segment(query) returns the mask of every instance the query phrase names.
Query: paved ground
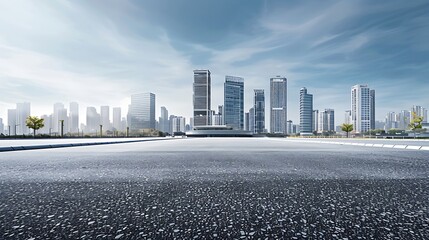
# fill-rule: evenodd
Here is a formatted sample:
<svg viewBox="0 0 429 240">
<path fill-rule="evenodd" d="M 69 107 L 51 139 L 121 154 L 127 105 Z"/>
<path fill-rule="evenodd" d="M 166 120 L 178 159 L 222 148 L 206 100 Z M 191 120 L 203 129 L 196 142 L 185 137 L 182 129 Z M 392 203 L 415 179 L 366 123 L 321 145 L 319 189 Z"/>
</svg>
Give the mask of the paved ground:
<svg viewBox="0 0 429 240">
<path fill-rule="evenodd" d="M 425 239 L 429 238 L 429 160 L 427 151 L 373 148 L 340 145 L 291 142 L 260 138 L 247 139 L 190 139 L 69 148 L 0 153 L 0 239 L 149 239 L 213 239 L 273 239 L 277 238 L 356 239 Z"/>
</svg>

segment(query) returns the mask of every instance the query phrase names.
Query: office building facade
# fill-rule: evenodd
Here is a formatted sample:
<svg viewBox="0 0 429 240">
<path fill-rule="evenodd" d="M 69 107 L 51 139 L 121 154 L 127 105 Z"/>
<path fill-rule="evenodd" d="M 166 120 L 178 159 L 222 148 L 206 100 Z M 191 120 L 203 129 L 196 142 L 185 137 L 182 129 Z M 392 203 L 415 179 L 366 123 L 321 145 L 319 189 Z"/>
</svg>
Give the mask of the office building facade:
<svg viewBox="0 0 429 240">
<path fill-rule="evenodd" d="M 99 126 L 101 122 L 100 120 L 100 116 L 97 112 L 96 108 L 94 107 L 87 107 L 86 116 L 86 132 L 90 133 L 94 133 L 98 131 L 99 131 Z"/>
<path fill-rule="evenodd" d="M 193 96 L 193 126 L 206 126 L 211 125 L 211 121 L 210 117 L 211 111 L 211 74 L 209 70 L 194 70 Z"/>
<path fill-rule="evenodd" d="M 129 107 L 129 124 L 130 130 L 135 131 L 145 129 L 156 129 L 155 108 L 155 94 L 151 93 L 140 93 L 131 95 L 131 103 Z"/>
<path fill-rule="evenodd" d="M 224 86 L 224 106 L 223 108 L 224 114 L 223 118 L 224 124 L 237 130 L 244 130 L 244 79 L 240 77 L 230 76 L 226 76 Z M 221 111 L 219 114 L 222 115 Z"/>
<path fill-rule="evenodd" d="M 427 109 L 421 106 L 414 105 L 411 110 L 411 111 L 416 113 L 417 116 L 422 117 L 423 117 L 423 119 L 422 123 L 427 123 L 428 121 L 428 116 Z"/>
<path fill-rule="evenodd" d="M 115 107 L 113 108 L 112 109 L 112 126 L 114 130 L 118 131 L 122 131 L 124 130 L 122 126 L 122 117 L 121 108 L 119 107 Z"/>
<path fill-rule="evenodd" d="M 22 103 L 17 103 L 16 106 L 16 122 L 17 126 L 16 131 L 17 129 L 17 134 L 31 134 L 30 130 L 26 125 L 26 120 L 30 115 L 31 111 L 30 107 L 30 103 L 26 102 Z"/>
<path fill-rule="evenodd" d="M 254 105 L 253 109 L 254 113 L 254 133 L 263 133 L 265 130 L 265 97 L 264 90 L 262 89 L 255 89 L 254 92 Z"/>
<path fill-rule="evenodd" d="M 335 132 L 335 123 L 334 110 L 332 109 L 325 109 L 324 111 L 320 111 L 318 114 L 318 119 L 317 126 L 318 124 L 317 132 L 319 133 L 323 133 L 327 132 L 331 133 Z"/>
<path fill-rule="evenodd" d="M 353 132 L 362 134 L 367 132 L 372 129 L 370 128 L 375 126 L 375 119 L 374 122 L 374 126 L 371 126 L 371 121 L 376 118 L 372 116 L 375 112 L 375 104 L 376 103 L 372 103 L 372 99 L 375 102 L 375 91 L 372 92 L 367 85 L 354 85 L 351 90 L 351 120 L 354 128 Z"/>
<path fill-rule="evenodd" d="M 17 127 L 16 113 L 16 109 L 8 109 L 8 134 L 11 135 L 17 135 L 17 131 L 16 130 L 18 126 Z"/>
<path fill-rule="evenodd" d="M 274 78 L 270 78 L 270 132 L 272 133 L 287 134 L 287 78 L 278 76 Z"/>
<path fill-rule="evenodd" d="M 110 117 L 110 107 L 108 106 L 101 106 L 100 109 L 100 119 L 103 131 L 112 129 L 111 128 Z"/>
<path fill-rule="evenodd" d="M 77 102 L 72 102 L 70 103 L 69 122 L 69 132 L 74 133 L 78 133 L 79 131 L 79 106 Z"/>
</svg>

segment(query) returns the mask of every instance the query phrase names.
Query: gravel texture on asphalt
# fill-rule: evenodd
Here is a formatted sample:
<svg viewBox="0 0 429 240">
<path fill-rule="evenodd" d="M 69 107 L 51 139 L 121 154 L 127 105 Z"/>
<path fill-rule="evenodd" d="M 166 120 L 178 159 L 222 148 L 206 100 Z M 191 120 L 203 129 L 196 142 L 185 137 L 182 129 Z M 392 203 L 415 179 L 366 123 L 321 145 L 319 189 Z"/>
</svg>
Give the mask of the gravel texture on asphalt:
<svg viewBox="0 0 429 240">
<path fill-rule="evenodd" d="M 222 140 L 202 139 L 116 145 L 107 147 L 92 147 L 35 151 L 0 155 L 0 239 L 304 239 L 429 239 L 429 165 L 426 155 L 418 151 L 376 150 L 366 151 L 361 148 L 313 145 L 264 140 Z"/>
</svg>

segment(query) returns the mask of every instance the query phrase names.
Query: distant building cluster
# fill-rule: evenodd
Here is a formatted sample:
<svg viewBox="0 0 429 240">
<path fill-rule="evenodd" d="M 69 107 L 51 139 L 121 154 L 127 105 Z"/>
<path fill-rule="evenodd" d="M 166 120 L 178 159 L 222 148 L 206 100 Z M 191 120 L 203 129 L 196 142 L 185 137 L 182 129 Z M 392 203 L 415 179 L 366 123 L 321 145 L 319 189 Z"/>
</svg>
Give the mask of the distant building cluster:
<svg viewBox="0 0 429 240">
<path fill-rule="evenodd" d="M 118 107 L 102 106 L 98 109 L 92 106 L 87 107 L 85 123 L 80 124 L 79 107 L 78 102 L 71 102 L 68 109 L 63 103 L 54 103 L 52 113 L 40 116 L 44 120 L 45 126 L 37 133 L 53 135 L 59 135 L 62 130 L 64 134 L 75 135 L 114 134 L 129 132 L 141 133 L 147 130 L 156 130 L 171 135 L 180 134 L 193 129 L 194 127 L 223 126 L 233 130 L 246 131 L 256 134 L 266 133 L 286 135 L 318 135 L 333 134 L 341 130 L 340 126 L 335 126 L 335 110 L 330 108 L 319 110 L 313 108 L 313 95 L 304 87 L 300 89 L 299 100 L 299 124 L 294 124 L 288 117 L 288 87 L 286 77 L 278 76 L 270 78 L 269 120 L 270 126 L 268 131 L 266 127 L 265 111 L 266 101 L 264 89 L 253 89 L 253 103 L 249 110 L 245 112 L 244 105 L 245 82 L 243 77 L 225 75 L 223 105 L 218 105 L 217 112 L 211 109 L 211 72 L 207 70 L 193 70 L 193 115 L 187 122 L 184 116 L 171 115 L 165 106 L 161 106 L 160 116 L 157 121 L 155 114 L 156 104 L 156 94 L 148 92 L 132 94 L 127 114 L 122 114 L 122 109 Z M 343 123 L 353 124 L 353 134 L 363 134 L 371 130 L 383 128 L 386 132 L 392 129 L 407 130 L 415 112 L 417 116 L 423 117 L 423 121 L 427 126 L 428 120 L 427 109 L 417 105 L 408 110 L 387 113 L 384 122 L 375 121 L 375 90 L 371 89 L 366 85 L 353 85 L 350 91 L 350 109 L 346 110 Z M 31 111 L 30 102 L 16 103 L 16 108 L 7 110 L 7 123 L 0 117 L 0 134 L 18 135 L 31 133 L 25 122 Z"/>
<path fill-rule="evenodd" d="M 428 123 L 428 113 L 427 109 L 422 107 L 423 106 L 418 106 L 414 105 L 410 110 L 403 110 L 397 113 L 393 112 L 389 112 L 386 114 L 384 128 L 385 131 L 388 131 L 392 129 L 403 130 L 407 130 L 413 118 L 412 112 L 416 113 L 416 116 L 421 117 L 423 117 L 423 122 L 421 123 Z"/>
</svg>

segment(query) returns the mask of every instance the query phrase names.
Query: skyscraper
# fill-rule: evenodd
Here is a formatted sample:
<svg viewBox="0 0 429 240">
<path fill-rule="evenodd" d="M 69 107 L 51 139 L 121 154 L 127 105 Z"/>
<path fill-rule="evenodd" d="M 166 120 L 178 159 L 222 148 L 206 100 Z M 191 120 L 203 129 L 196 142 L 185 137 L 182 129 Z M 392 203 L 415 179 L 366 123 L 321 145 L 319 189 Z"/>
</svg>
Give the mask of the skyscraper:
<svg viewBox="0 0 429 240">
<path fill-rule="evenodd" d="M 387 131 L 391 129 L 395 129 L 399 127 L 398 121 L 397 117 L 399 116 L 394 112 L 389 112 L 386 114 L 385 121 L 385 128 L 384 126 L 385 131 Z"/>
<path fill-rule="evenodd" d="M 354 85 L 351 90 L 351 118 L 355 134 L 356 133 L 363 133 L 368 132 L 371 128 L 371 121 L 373 112 L 375 112 L 375 106 L 372 102 L 373 99 L 375 102 L 375 91 L 371 93 L 371 91 L 367 85 Z M 375 128 L 375 122 L 374 125 Z"/>
<path fill-rule="evenodd" d="M 168 115 L 168 109 L 167 111 L 166 107 L 162 106 L 161 109 L 161 117 L 159 118 L 159 122 L 160 128 L 159 126 L 161 132 L 170 132 L 170 125 Z"/>
<path fill-rule="evenodd" d="M 210 112 L 211 114 L 211 78 L 210 74 L 211 74 L 209 70 L 194 70 L 193 96 L 193 126 L 200 126 L 211 125 Z"/>
<path fill-rule="evenodd" d="M 11 135 L 15 135 L 17 134 L 16 130 L 17 126 L 16 113 L 16 109 L 8 109 L 8 134 Z"/>
<path fill-rule="evenodd" d="M 402 130 L 407 130 L 410 123 L 412 116 L 411 112 L 407 110 L 403 110 L 399 113 L 398 122 L 399 120 L 398 128 Z"/>
<path fill-rule="evenodd" d="M 348 124 L 352 124 L 351 117 L 351 110 L 346 110 L 345 113 L 344 123 Z"/>
<path fill-rule="evenodd" d="M 61 131 L 60 126 L 60 120 L 66 120 L 61 117 L 63 116 L 59 116 L 62 114 L 64 108 L 64 104 L 60 103 L 55 103 L 53 107 L 52 125 L 52 132 L 57 133 L 58 133 Z"/>
<path fill-rule="evenodd" d="M 423 117 L 423 121 L 421 122 L 426 123 L 427 123 L 428 119 L 428 116 L 427 109 L 423 108 L 425 107 L 419 106 L 413 105 L 415 106 L 413 106 L 411 111 L 416 113 L 417 116 L 422 117 Z"/>
<path fill-rule="evenodd" d="M 254 108 L 253 106 L 254 112 L 254 132 L 257 133 L 263 133 L 265 129 L 265 99 L 264 90 L 262 89 L 255 89 L 254 92 Z"/>
<path fill-rule="evenodd" d="M 115 107 L 112 109 L 113 113 L 113 117 L 112 122 L 113 128 L 117 131 L 123 131 L 121 124 L 121 108 L 119 107 Z"/>
<path fill-rule="evenodd" d="M 331 133 L 335 131 L 335 125 L 334 110 L 332 109 L 326 109 L 323 111 L 319 112 L 318 125 L 318 133 L 328 132 L 332 132 Z"/>
<path fill-rule="evenodd" d="M 249 109 L 249 126 L 248 131 L 252 132 L 253 134 L 255 131 L 255 114 L 254 107 L 253 107 Z"/>
<path fill-rule="evenodd" d="M 86 131 L 89 132 L 93 133 L 99 130 L 100 120 L 100 116 L 97 112 L 96 108 L 94 107 L 87 107 L 86 120 L 86 127 L 87 127 Z"/>
<path fill-rule="evenodd" d="M 312 120 L 313 132 L 318 132 L 319 130 L 319 121 L 320 123 L 319 116 L 319 110 L 313 110 Z"/>
<path fill-rule="evenodd" d="M 182 132 L 182 133 L 186 131 L 185 128 L 186 123 L 186 119 L 184 117 L 180 116 L 175 116 L 172 118 L 171 125 L 173 135 L 175 133 Z"/>
<path fill-rule="evenodd" d="M 246 131 L 250 131 L 249 122 L 250 122 L 249 113 L 250 112 L 246 112 L 245 115 L 245 129 Z"/>
<path fill-rule="evenodd" d="M 287 78 L 278 76 L 270 79 L 270 133 L 276 133 L 287 134 Z"/>
<path fill-rule="evenodd" d="M 370 121 L 370 129 L 373 130 L 375 129 L 375 90 L 370 90 Z"/>
<path fill-rule="evenodd" d="M 313 130 L 312 122 L 313 122 L 312 118 L 313 114 L 313 95 L 307 93 L 307 90 L 304 86 L 300 91 L 300 134 L 303 135 L 311 135 Z"/>
<path fill-rule="evenodd" d="M 231 127 L 234 129 L 244 130 L 244 79 L 240 77 L 226 76 L 224 86 L 224 117 L 223 115 L 224 124 Z M 218 113 L 221 115 L 223 113 Z"/>
<path fill-rule="evenodd" d="M 26 102 L 22 103 L 17 103 L 16 106 L 16 118 L 17 130 L 17 134 L 29 134 L 30 132 L 29 128 L 26 125 L 26 120 L 30 115 L 31 110 L 30 109 L 30 103 Z"/>
<path fill-rule="evenodd" d="M 69 120 L 66 107 L 61 109 L 59 109 L 58 114 L 59 120 L 63 120 L 58 122 L 59 126 L 58 133 L 61 134 L 61 129 L 63 123 L 63 130 L 62 128 L 63 134 L 69 132 Z"/>
<path fill-rule="evenodd" d="M 140 93 L 131 95 L 131 102 L 129 111 L 130 119 L 129 125 L 131 130 L 151 129 L 155 129 L 156 125 L 155 114 L 155 94 L 151 93 Z"/>
<path fill-rule="evenodd" d="M 100 109 L 100 115 L 101 125 L 103 126 L 103 130 L 109 130 L 110 128 L 110 110 L 109 106 L 101 106 Z"/>
<path fill-rule="evenodd" d="M 290 135 L 294 132 L 292 132 L 293 124 L 292 120 L 288 120 L 287 123 L 287 134 Z"/>
<path fill-rule="evenodd" d="M 69 127 L 70 127 L 69 131 L 72 133 L 78 133 L 79 129 L 79 107 L 78 103 L 74 102 L 71 102 L 70 104 L 69 123 Z"/>
<path fill-rule="evenodd" d="M 334 109 L 325 109 L 326 119 L 326 127 L 327 125 L 326 131 L 331 132 L 335 132 L 335 113 Z M 374 122 L 374 127 L 375 125 L 375 120 Z"/>
<path fill-rule="evenodd" d="M 42 115 L 41 118 L 42 119 L 44 120 L 44 127 L 39 130 L 38 132 L 42 134 L 47 134 L 51 133 L 52 129 L 52 115 Z"/>
</svg>

